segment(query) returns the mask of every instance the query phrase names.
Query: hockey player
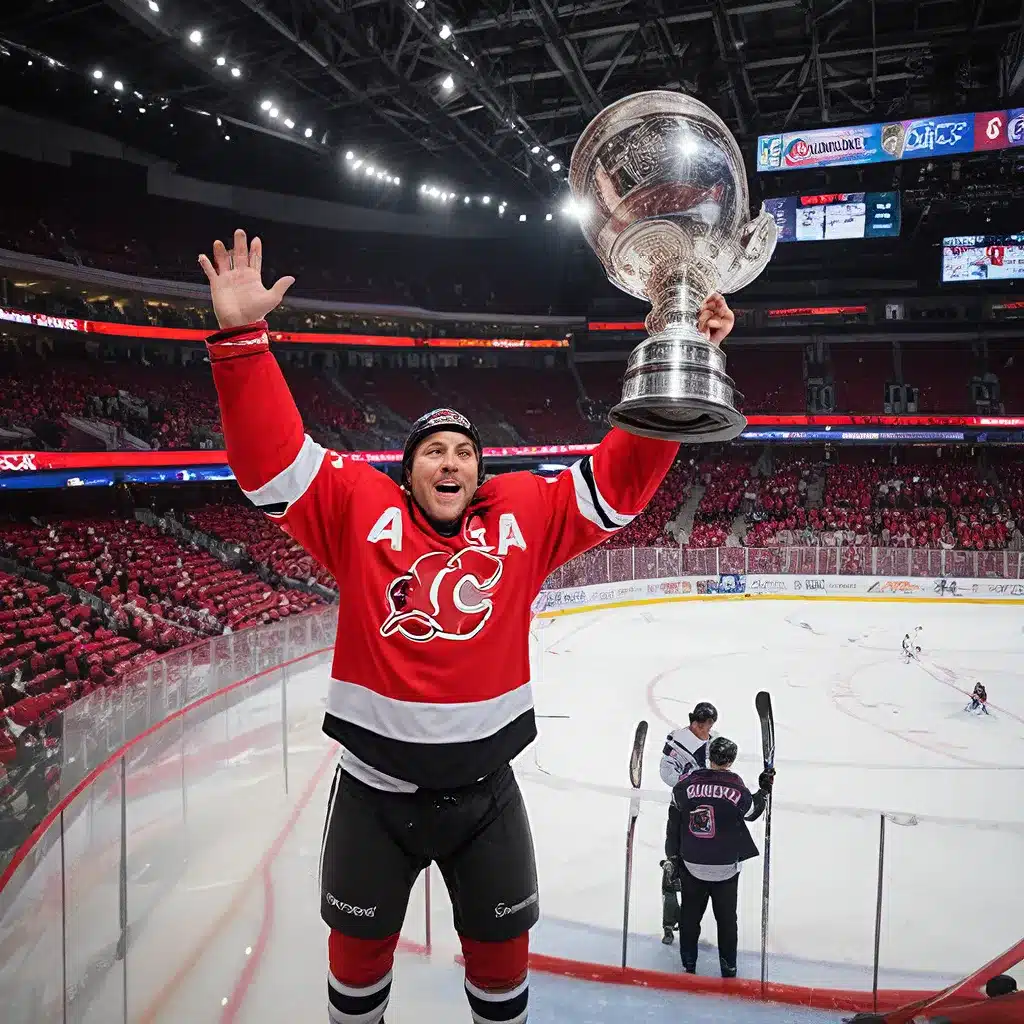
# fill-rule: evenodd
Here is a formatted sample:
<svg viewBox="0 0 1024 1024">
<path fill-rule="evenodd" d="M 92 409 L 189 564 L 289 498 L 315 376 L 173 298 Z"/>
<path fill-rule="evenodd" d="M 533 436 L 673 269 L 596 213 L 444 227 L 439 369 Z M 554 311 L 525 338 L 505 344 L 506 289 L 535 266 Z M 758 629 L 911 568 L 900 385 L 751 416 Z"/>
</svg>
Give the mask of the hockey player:
<svg viewBox="0 0 1024 1024">
<path fill-rule="evenodd" d="M 754 820 L 765 810 L 767 795 L 774 783 L 774 769 L 765 769 L 759 776 L 757 793 L 751 794 L 740 777 L 731 770 L 737 754 L 737 744 L 720 735 L 711 741 L 708 752 L 708 767 L 695 770 L 683 777 L 673 790 L 674 826 L 666 835 L 665 855 L 676 862 L 682 882 L 682 908 L 680 920 L 680 952 L 684 971 L 695 974 L 701 921 L 710 898 L 717 924 L 720 967 L 723 978 L 735 977 L 737 972 L 738 925 L 736 913 L 739 875 L 741 862 L 759 853 L 746 824 Z"/>
<path fill-rule="evenodd" d="M 989 715 L 987 707 L 987 690 L 979 680 L 973 690 L 971 696 L 971 703 L 964 709 L 970 712 L 984 713 L 985 715 Z"/>
<path fill-rule="evenodd" d="M 540 915 L 533 847 L 525 806 L 509 764 L 537 735 L 528 673 L 530 604 L 552 569 L 611 536 L 644 509 L 677 455 L 678 444 L 611 430 L 594 452 L 560 474 L 553 485 L 530 473 L 503 474 L 485 483 L 480 437 L 469 419 L 452 409 L 437 409 L 415 422 L 403 452 L 401 487 L 369 466 L 326 450 L 304 433 L 298 411 L 269 345 L 265 316 L 280 303 L 294 279 L 281 277 L 268 291 L 261 282 L 262 245 L 236 230 L 231 253 L 218 240 L 211 259 L 201 255 L 220 329 L 207 343 L 220 405 L 228 460 L 244 493 L 333 573 L 340 583 L 338 630 L 323 729 L 344 748 L 329 799 L 320 862 L 321 914 L 328 927 L 330 1020 L 336 1024 L 380 1024 L 389 998 L 393 959 L 412 886 L 421 871 L 436 860 L 448 888 L 464 956 L 466 993 L 475 1024 L 519 1024 L 526 1020 L 528 932 Z M 729 334 L 735 320 L 722 296 L 711 295 L 702 308 L 698 326 L 717 344 Z"/>
<path fill-rule="evenodd" d="M 921 648 L 915 645 L 909 633 L 905 635 L 902 644 L 902 652 L 905 659 L 905 663 L 909 664 L 913 660 L 918 660 L 921 652 Z"/>
<path fill-rule="evenodd" d="M 681 778 L 693 770 L 707 767 L 707 750 L 713 725 L 717 722 L 718 711 L 710 702 L 699 702 L 689 716 L 689 727 L 676 729 L 667 736 L 660 764 L 660 777 L 670 788 L 674 788 Z M 674 940 L 674 932 L 678 927 L 680 909 L 679 896 L 681 885 L 675 863 L 670 859 L 662 860 L 663 944 L 670 945 Z M 668 829 L 673 830 L 673 810 L 670 804 Z"/>
</svg>

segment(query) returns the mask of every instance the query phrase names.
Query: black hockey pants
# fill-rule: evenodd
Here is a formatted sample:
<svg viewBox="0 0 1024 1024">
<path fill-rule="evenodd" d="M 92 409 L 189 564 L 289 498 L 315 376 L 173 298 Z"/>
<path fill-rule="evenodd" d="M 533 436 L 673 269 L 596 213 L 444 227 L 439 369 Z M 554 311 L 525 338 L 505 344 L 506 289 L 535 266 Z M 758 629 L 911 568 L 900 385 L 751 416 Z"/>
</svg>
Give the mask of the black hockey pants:
<svg viewBox="0 0 1024 1024">
<path fill-rule="evenodd" d="M 719 956 L 722 969 L 736 971 L 738 937 L 737 906 L 739 874 L 726 881 L 718 882 L 707 882 L 694 878 L 683 865 L 679 865 L 682 884 L 682 905 L 679 934 L 681 959 L 685 968 L 696 965 L 698 944 L 703 916 L 710 898 L 717 926 Z"/>
</svg>

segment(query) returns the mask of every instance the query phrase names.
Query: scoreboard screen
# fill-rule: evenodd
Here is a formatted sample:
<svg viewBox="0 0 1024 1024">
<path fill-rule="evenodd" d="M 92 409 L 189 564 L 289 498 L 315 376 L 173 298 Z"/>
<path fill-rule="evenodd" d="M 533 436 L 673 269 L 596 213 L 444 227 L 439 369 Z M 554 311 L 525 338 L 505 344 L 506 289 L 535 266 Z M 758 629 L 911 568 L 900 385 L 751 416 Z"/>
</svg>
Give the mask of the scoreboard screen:
<svg viewBox="0 0 1024 1024">
<path fill-rule="evenodd" d="M 779 242 L 808 241 L 823 241 L 888 237 L 899 236 L 901 224 L 900 192 L 861 192 L 787 197 L 765 200 L 764 206 L 774 217 L 779 227 Z"/>
<path fill-rule="evenodd" d="M 1024 280 L 1024 234 L 1010 235 L 962 236 L 950 236 L 943 239 L 942 283 L 985 280 Z"/>
</svg>

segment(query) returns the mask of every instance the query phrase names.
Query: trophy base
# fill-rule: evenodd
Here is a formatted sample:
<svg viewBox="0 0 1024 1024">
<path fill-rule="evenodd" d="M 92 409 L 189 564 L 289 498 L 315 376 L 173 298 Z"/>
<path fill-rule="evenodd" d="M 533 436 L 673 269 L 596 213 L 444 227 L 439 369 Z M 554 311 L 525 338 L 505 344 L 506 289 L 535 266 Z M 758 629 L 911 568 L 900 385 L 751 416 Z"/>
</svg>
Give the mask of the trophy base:
<svg viewBox="0 0 1024 1024">
<path fill-rule="evenodd" d="M 736 438 L 746 426 L 747 420 L 734 406 L 739 398 L 731 378 L 725 373 L 725 355 L 695 330 L 677 326 L 664 333 L 651 337 L 636 348 L 630 356 L 623 384 L 622 401 L 611 410 L 609 417 L 612 424 L 634 434 L 691 443 L 725 442 Z"/>
<path fill-rule="evenodd" d="M 645 398 L 621 402 L 610 411 L 609 420 L 614 426 L 636 435 L 695 444 L 700 443 L 727 442 L 734 439 L 746 428 L 747 419 L 736 410 L 693 398 L 673 398 L 667 396 L 659 399 Z"/>
</svg>

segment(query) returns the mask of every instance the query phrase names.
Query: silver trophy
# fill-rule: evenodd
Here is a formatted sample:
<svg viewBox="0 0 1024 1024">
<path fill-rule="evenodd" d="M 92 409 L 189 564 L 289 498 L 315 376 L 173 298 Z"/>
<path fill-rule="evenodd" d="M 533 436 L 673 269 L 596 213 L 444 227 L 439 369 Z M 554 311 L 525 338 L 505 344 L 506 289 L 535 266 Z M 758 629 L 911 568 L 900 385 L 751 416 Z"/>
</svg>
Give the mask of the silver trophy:
<svg viewBox="0 0 1024 1024">
<path fill-rule="evenodd" d="M 633 434 L 693 442 L 727 441 L 742 433 L 747 419 L 735 408 L 739 395 L 725 369 L 725 354 L 696 328 L 699 310 L 709 293 L 738 291 L 758 276 L 769 262 L 777 241 L 777 224 L 765 210 L 749 221 L 747 179 L 739 147 L 721 119 L 703 103 L 681 92 L 653 91 L 632 95 L 607 106 L 584 130 L 571 157 L 570 184 L 586 239 L 601 260 L 611 282 L 629 294 L 650 301 L 653 307 L 644 324 L 650 336 L 631 353 L 624 379 L 622 401 L 611 410 L 610 422 Z"/>
</svg>

